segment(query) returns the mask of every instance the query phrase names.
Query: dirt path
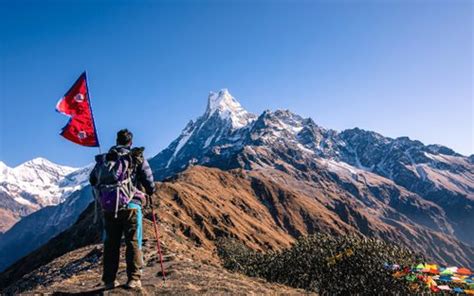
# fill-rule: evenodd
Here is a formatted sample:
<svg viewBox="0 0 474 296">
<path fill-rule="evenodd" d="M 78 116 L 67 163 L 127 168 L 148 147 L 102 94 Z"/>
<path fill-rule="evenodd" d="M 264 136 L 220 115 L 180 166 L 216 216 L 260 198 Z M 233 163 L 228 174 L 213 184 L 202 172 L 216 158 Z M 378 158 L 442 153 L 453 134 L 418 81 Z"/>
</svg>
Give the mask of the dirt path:
<svg viewBox="0 0 474 296">
<path fill-rule="evenodd" d="M 124 255 L 123 251 L 117 280 L 123 285 L 114 289 L 105 291 L 100 280 L 101 276 L 101 263 L 102 245 L 93 245 L 76 250 L 58 258 L 50 263 L 24 277 L 16 286 L 21 289 L 22 293 L 31 294 L 29 293 L 55 295 L 297 295 L 308 294 L 303 291 L 280 285 L 269 283 L 259 279 L 253 279 L 237 273 L 230 273 L 217 264 L 211 262 L 207 263 L 192 259 L 182 254 L 173 254 L 165 250 L 164 264 L 167 276 L 165 283 L 162 279 L 161 269 L 157 255 L 149 249 L 152 242 L 148 242 L 144 259 L 145 265 L 142 276 L 143 289 L 139 290 L 132 290 L 125 288 L 126 278 Z M 6 293 L 13 293 L 20 292 L 12 289 Z"/>
</svg>

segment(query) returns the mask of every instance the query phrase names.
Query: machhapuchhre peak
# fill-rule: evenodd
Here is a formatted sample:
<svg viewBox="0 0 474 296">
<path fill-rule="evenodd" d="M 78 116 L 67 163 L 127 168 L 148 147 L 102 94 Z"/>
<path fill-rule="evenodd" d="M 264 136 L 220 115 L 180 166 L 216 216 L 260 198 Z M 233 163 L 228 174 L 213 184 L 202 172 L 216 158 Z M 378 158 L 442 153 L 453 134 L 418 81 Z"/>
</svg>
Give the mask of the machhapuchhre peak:
<svg viewBox="0 0 474 296">
<path fill-rule="evenodd" d="M 357 128 L 340 132 L 322 127 L 310 118 L 304 118 L 287 110 L 265 111 L 259 115 L 247 112 L 227 89 L 209 94 L 207 107 L 203 115 L 189 122 L 178 137 L 165 149 L 149 160 L 156 182 L 157 193 L 153 203 L 158 213 L 168 280 L 162 283 L 150 213 L 145 210 L 144 243 L 143 294 L 311 294 L 329 295 L 368 292 L 379 294 L 463 293 L 474 292 L 472 273 L 474 262 L 474 156 L 464 156 L 442 145 L 427 145 L 407 137 L 391 138 Z M 3 293 L 105 293 L 100 286 L 102 248 L 99 223 L 94 223 L 93 197 L 87 179 L 92 166 L 73 168 L 56 165 L 42 158 L 38 158 L 11 169 L 0 161 L 0 288 Z M 119 286 L 113 292 L 129 294 L 135 293 Z M 126 277 L 121 264 L 119 281 Z"/>
</svg>

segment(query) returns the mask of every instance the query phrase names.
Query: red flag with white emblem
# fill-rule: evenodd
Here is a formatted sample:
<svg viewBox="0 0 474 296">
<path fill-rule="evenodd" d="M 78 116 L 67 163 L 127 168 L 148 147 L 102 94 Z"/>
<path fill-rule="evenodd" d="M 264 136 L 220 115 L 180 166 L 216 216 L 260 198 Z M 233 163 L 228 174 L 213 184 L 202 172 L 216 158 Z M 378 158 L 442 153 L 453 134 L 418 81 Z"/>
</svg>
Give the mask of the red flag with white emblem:
<svg viewBox="0 0 474 296">
<path fill-rule="evenodd" d="M 92 111 L 87 83 L 86 72 L 81 74 L 81 75 L 65 95 L 60 100 L 57 104 L 56 109 L 59 112 L 70 117 L 70 119 L 60 134 L 67 139 L 80 145 L 91 147 L 99 147 L 99 142 Z"/>
</svg>

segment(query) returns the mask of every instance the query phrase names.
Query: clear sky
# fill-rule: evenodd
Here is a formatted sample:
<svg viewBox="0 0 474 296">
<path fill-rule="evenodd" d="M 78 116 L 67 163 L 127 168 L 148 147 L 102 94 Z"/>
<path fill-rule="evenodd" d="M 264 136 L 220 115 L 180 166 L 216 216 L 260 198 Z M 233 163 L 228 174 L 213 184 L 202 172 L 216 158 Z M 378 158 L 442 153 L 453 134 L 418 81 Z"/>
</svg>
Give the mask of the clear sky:
<svg viewBox="0 0 474 296">
<path fill-rule="evenodd" d="M 84 69 L 88 72 L 92 102 L 101 141 L 104 147 L 112 145 L 118 128 L 129 127 L 135 134 L 135 144 L 146 146 L 147 157 L 155 155 L 177 137 L 186 123 L 204 112 L 209 91 L 227 87 L 248 111 L 260 114 L 263 110 L 283 108 L 313 119 L 322 126 L 339 130 L 356 127 L 375 131 L 389 137 L 408 136 L 427 144 L 440 143 L 466 155 L 474 153 L 473 124 L 473 1 L 436 1 L 209 1 L 36 1 L 32 2 L 0 0 L 0 159 L 12 167 L 39 155 L 61 164 L 80 166 L 91 163 L 97 149 L 78 146 L 57 135 L 68 119 L 54 110 L 56 103 Z"/>
</svg>

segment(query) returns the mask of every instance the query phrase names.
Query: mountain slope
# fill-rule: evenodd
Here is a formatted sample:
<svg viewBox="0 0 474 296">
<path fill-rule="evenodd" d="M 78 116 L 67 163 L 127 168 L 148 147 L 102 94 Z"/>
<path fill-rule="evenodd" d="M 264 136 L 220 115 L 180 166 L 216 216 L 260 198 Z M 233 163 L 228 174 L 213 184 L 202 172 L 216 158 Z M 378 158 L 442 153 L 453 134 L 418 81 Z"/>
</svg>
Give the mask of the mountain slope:
<svg viewBox="0 0 474 296">
<path fill-rule="evenodd" d="M 191 250 L 197 247 L 212 259 L 215 239 L 224 236 L 236 237 L 255 250 L 278 249 L 289 245 L 298 236 L 319 232 L 334 234 L 356 233 L 406 245 L 440 263 L 473 266 L 473 182 L 474 166 L 471 158 L 464 157 L 445 147 L 437 145 L 427 145 L 405 138 L 390 139 L 376 133 L 355 129 L 338 132 L 320 127 L 309 118 L 303 118 L 287 110 L 265 111 L 258 117 L 247 112 L 225 89 L 216 94 L 211 92 L 205 113 L 196 120 L 189 123 L 177 139 L 150 161 L 156 177 L 161 180 L 159 194 L 163 200 L 162 215 L 167 232 L 176 235 L 167 242 L 179 249 Z M 32 271 L 35 267 L 42 266 L 60 254 L 44 256 L 36 251 L 8 269 L 2 276 L 16 282 L 25 271 Z M 67 245 L 66 240 L 71 239 L 75 226 L 48 243 L 45 247 L 54 247 L 58 239 L 66 246 L 61 249 L 62 254 L 75 250 L 76 244 Z M 196 246 L 188 246 L 189 239 Z"/>
<path fill-rule="evenodd" d="M 36 158 L 14 168 L 10 168 L 0 161 L 0 214 L 0 232 L 5 232 L 22 218 L 44 207 L 56 205 L 64 201 L 74 192 L 82 188 L 86 183 L 88 179 L 87 174 L 91 167 L 88 167 L 79 169 L 55 164 L 43 158 Z"/>
<path fill-rule="evenodd" d="M 179 291 L 183 293 L 234 293 L 243 293 L 272 294 L 276 292 L 300 295 L 305 292 L 278 285 L 271 284 L 237 275 L 231 275 L 221 267 L 214 251 L 213 238 L 234 233 L 245 233 L 237 226 L 218 230 L 218 224 L 200 239 L 202 233 L 206 231 L 201 224 L 193 222 L 208 214 L 206 209 L 213 206 L 213 201 L 217 201 L 228 192 L 229 188 L 219 181 L 231 178 L 231 174 L 214 169 L 195 167 L 171 184 L 158 183 L 160 195 L 154 197 L 155 205 L 161 204 L 159 211 L 161 223 L 160 231 L 166 256 L 165 263 L 170 281 L 165 288 L 160 285 L 159 267 L 154 249 L 156 247 L 149 212 L 145 213 L 144 230 L 144 243 L 146 267 L 144 269 L 144 288 L 154 292 Z M 101 245 L 97 245 L 99 238 L 99 226 L 92 223 L 93 215 L 93 205 L 90 205 L 73 226 L 51 240 L 46 244 L 13 265 L 0 275 L 0 289 L 5 293 L 23 293 L 65 291 L 83 292 L 88 288 L 95 290 L 100 282 L 100 269 Z M 258 238 L 261 232 L 256 232 L 249 226 L 258 221 L 249 214 L 248 233 L 259 240 L 266 241 L 274 248 L 288 246 L 291 238 L 284 232 L 273 226 L 273 221 L 270 217 L 259 224 L 268 231 L 262 238 Z M 203 174 L 210 178 L 209 186 L 215 185 L 213 192 L 207 192 L 210 199 L 208 203 L 199 201 L 196 195 L 182 204 L 176 194 L 184 197 L 190 189 L 193 195 L 197 192 L 196 184 L 185 178 L 199 178 L 199 184 Z M 229 210 L 223 209 L 223 217 L 212 216 L 211 220 L 223 219 L 224 223 L 238 220 L 245 211 L 226 203 L 225 207 L 233 207 Z M 267 210 L 263 205 L 258 211 L 267 216 Z M 84 277 L 88 277 L 85 287 L 80 284 Z M 175 195 L 174 186 L 182 187 Z M 235 194 L 243 191 L 239 188 L 235 187 Z M 211 285 L 207 282 L 215 282 L 216 286 Z M 198 275 L 190 276 L 197 271 Z M 127 293 L 126 289 L 119 293 Z M 217 285 L 221 281 L 226 282 Z"/>
<path fill-rule="evenodd" d="M 226 172 L 216 169 L 200 167 L 192 167 L 179 176 L 160 185 L 160 196 L 174 200 L 164 214 L 172 213 L 181 219 L 176 227 L 186 233 L 201 245 L 212 245 L 213 240 L 221 236 L 229 236 L 237 238 L 256 250 L 277 249 L 286 246 L 299 236 L 319 232 L 338 234 L 355 233 L 378 237 L 390 241 L 396 241 L 430 257 L 438 262 L 474 266 L 474 252 L 473 248 L 459 242 L 452 235 L 440 233 L 439 229 L 448 226 L 442 222 L 442 210 L 437 206 L 411 194 L 402 188 L 392 183 L 385 183 L 385 179 L 375 176 L 365 182 L 360 182 L 351 194 L 343 184 L 336 181 L 340 176 L 329 174 L 319 174 L 319 180 L 310 182 L 297 180 L 289 174 L 275 170 L 261 170 L 245 171 L 240 169 Z M 372 187 L 380 188 L 377 192 L 371 191 Z M 434 230 L 432 225 L 436 225 L 438 230 Z"/>
<path fill-rule="evenodd" d="M 188 267 L 183 262 L 200 262 L 206 271 L 209 264 L 218 271 L 221 267 L 215 252 L 216 239 L 222 237 L 235 237 L 254 250 L 277 250 L 289 246 L 297 236 L 321 231 L 335 235 L 349 233 L 359 233 L 383 238 L 392 242 L 399 242 L 427 255 L 437 261 L 473 266 L 474 250 L 451 237 L 440 235 L 436 232 L 418 225 L 392 207 L 380 209 L 390 212 L 391 219 L 382 218 L 385 214 L 367 209 L 358 198 L 348 193 L 333 182 L 330 174 L 323 176 L 316 186 L 312 183 L 300 181 L 281 171 L 247 171 L 239 169 L 228 171 L 198 166 L 194 166 L 165 182 L 157 184 L 159 195 L 154 197 L 155 208 L 159 202 L 160 231 L 167 256 L 174 254 L 167 262 L 172 277 L 186 271 Z M 6 292 L 45 292 L 74 290 L 78 292 L 99 283 L 101 248 L 97 243 L 99 238 L 98 227 L 92 223 L 93 209 L 92 204 L 81 216 L 75 225 L 50 241 L 45 245 L 13 265 L 0 275 L 1 288 Z M 157 283 L 159 277 L 156 253 L 151 251 L 155 243 L 148 209 L 144 221 L 145 253 L 144 285 L 153 291 L 161 291 Z M 382 203 L 370 193 L 366 199 L 377 204 Z M 375 185 L 384 179 L 369 180 L 371 185 Z M 86 287 L 81 287 L 82 279 L 86 279 Z M 274 291 L 284 291 L 274 286 Z M 183 285 L 189 283 L 183 277 Z"/>
<path fill-rule="evenodd" d="M 442 218 L 446 225 L 439 229 L 434 223 L 432 229 L 454 236 L 467 244 L 474 245 L 474 197 L 474 163 L 468 158 L 456 153 L 450 149 L 439 145 L 424 145 L 418 141 L 413 141 L 405 137 L 395 139 L 384 137 L 374 132 L 364 131 L 357 128 L 340 132 L 320 127 L 310 118 L 303 118 L 287 110 L 265 111 L 257 118 L 239 109 L 234 118 L 245 114 L 246 125 L 233 125 L 229 113 L 233 110 L 230 106 L 225 109 L 227 113 L 213 112 L 209 103 L 205 113 L 195 121 L 190 122 L 179 137 L 150 161 L 157 179 L 164 179 L 194 163 L 224 169 L 242 168 L 250 170 L 262 168 L 271 168 L 287 172 L 297 179 L 306 180 L 305 172 L 329 170 L 343 172 L 350 177 L 347 182 L 347 190 L 351 190 L 360 179 L 375 175 L 402 187 L 412 195 L 429 203 L 437 205 L 443 211 Z M 231 97 L 226 89 L 218 93 L 218 100 L 212 94 L 208 100 L 226 102 L 226 98 Z"/>
<path fill-rule="evenodd" d="M 0 272 L 17 260 L 46 243 L 52 238 L 68 228 L 75 223 L 80 214 L 86 209 L 93 199 L 90 187 L 86 187 L 82 190 L 78 190 L 73 193 L 62 203 L 58 205 L 45 207 L 23 218 L 10 229 L 1 237 L 0 244 Z"/>
</svg>

